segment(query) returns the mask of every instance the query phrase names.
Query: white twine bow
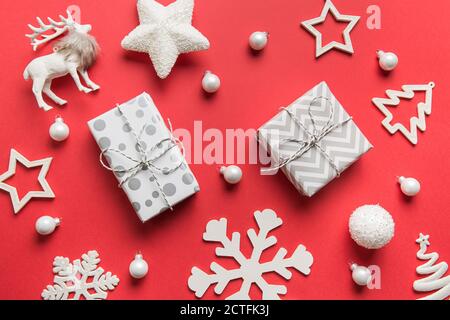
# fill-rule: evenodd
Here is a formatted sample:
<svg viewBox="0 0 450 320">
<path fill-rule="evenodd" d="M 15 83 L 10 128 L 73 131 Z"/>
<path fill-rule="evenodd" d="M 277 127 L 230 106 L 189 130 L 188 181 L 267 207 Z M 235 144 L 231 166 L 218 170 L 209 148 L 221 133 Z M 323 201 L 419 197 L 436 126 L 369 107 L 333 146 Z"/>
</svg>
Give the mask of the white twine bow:
<svg viewBox="0 0 450 320">
<path fill-rule="evenodd" d="M 171 210 L 173 209 L 157 177 L 157 174 L 169 175 L 179 169 L 183 164 L 183 157 L 185 153 L 185 150 L 183 145 L 179 139 L 174 137 L 171 123 L 168 118 L 168 121 L 170 133 L 170 137 L 162 139 L 147 151 L 141 138 L 147 124 L 144 125 L 138 134 L 136 133 L 128 119 L 122 111 L 120 105 L 116 105 L 118 110 L 125 123 L 130 129 L 131 134 L 135 137 L 137 149 L 139 153 L 140 159 L 136 159 L 119 150 L 112 148 L 108 148 L 101 151 L 99 158 L 101 164 L 104 168 L 117 174 L 128 174 L 124 179 L 123 178 L 118 186 L 122 188 L 124 184 L 143 170 L 150 170 L 153 176 L 153 180 L 157 186 L 161 194 L 164 201 Z M 113 168 L 103 162 L 103 156 L 109 152 L 114 152 L 122 156 L 135 163 L 135 165 L 124 169 Z M 177 164 L 171 168 L 164 167 L 164 168 L 159 167 L 154 163 L 158 160 L 164 157 L 169 151 L 179 145 L 182 156 Z M 162 149 L 160 152 L 152 157 L 148 157 L 158 149 Z"/>
<path fill-rule="evenodd" d="M 335 162 L 320 145 L 321 141 L 334 130 L 352 120 L 352 116 L 339 123 L 333 123 L 334 111 L 334 106 L 327 97 L 320 96 L 314 98 L 310 103 L 308 109 L 308 114 L 313 126 L 313 132 L 311 133 L 294 113 L 286 107 L 281 109 L 287 112 L 288 114 L 298 126 L 302 128 L 307 135 L 306 139 L 289 138 L 281 139 L 279 145 L 280 146 L 290 143 L 295 143 L 299 145 L 299 149 L 289 157 L 280 157 L 280 160 L 276 166 L 262 169 L 263 172 L 268 172 L 281 169 L 296 160 L 302 157 L 306 153 L 313 148 L 316 148 L 330 164 L 331 166 L 336 172 L 337 177 L 340 177 L 340 172 Z M 330 115 L 325 125 L 319 130 L 317 127 L 311 108 L 314 102 L 320 99 L 325 99 L 330 105 Z"/>
</svg>

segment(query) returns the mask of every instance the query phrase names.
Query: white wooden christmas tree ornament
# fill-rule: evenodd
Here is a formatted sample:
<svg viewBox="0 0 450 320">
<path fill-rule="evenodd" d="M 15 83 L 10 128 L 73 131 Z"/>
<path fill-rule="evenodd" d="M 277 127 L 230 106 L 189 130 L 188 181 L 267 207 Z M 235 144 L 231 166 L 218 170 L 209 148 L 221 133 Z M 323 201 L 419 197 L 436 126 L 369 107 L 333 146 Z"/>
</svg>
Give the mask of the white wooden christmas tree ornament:
<svg viewBox="0 0 450 320">
<path fill-rule="evenodd" d="M 283 285 L 275 285 L 269 284 L 263 275 L 267 273 L 275 273 L 287 280 L 291 279 L 292 273 L 288 268 L 293 268 L 306 275 L 310 274 L 313 258 L 303 245 L 299 245 L 290 257 L 286 257 L 287 249 L 280 248 L 271 261 L 261 262 L 261 256 L 265 250 L 275 245 L 277 241 L 276 236 L 269 236 L 270 232 L 282 225 L 282 221 L 273 210 L 267 209 L 262 211 L 255 211 L 254 216 L 259 228 L 258 234 L 254 229 L 249 229 L 247 234 L 253 249 L 251 256 L 247 258 L 240 249 L 241 236 L 239 232 L 234 232 L 230 239 L 227 234 L 227 219 L 213 220 L 208 223 L 203 237 L 204 241 L 221 243 L 221 246 L 216 248 L 216 256 L 221 257 L 233 258 L 240 266 L 235 269 L 227 269 L 215 262 L 211 263 L 210 268 L 213 273 L 209 274 L 196 267 L 192 268 L 191 275 L 188 280 L 188 285 L 198 298 L 202 297 L 210 286 L 215 285 L 214 292 L 220 296 L 231 280 L 242 279 L 240 290 L 227 298 L 233 300 L 250 300 L 249 292 L 252 285 L 256 285 L 261 291 L 263 300 L 279 300 L 280 296 L 287 293 L 287 288 Z"/>
<path fill-rule="evenodd" d="M 194 0 L 177 0 L 166 7 L 153 0 L 138 0 L 137 7 L 140 25 L 133 30 L 121 42 L 123 49 L 150 54 L 149 55 L 158 76 L 163 79 L 169 75 L 180 54 L 208 49 L 210 45 L 208 39 L 192 26 L 192 18 L 194 6 Z"/>
<path fill-rule="evenodd" d="M 30 161 L 27 159 L 17 151 L 11 148 L 9 166 L 8 171 L 0 175 L 0 188 L 10 194 L 15 215 L 33 198 L 54 198 L 55 195 L 45 178 L 49 169 L 52 159 L 51 157 L 40 160 Z M 27 168 L 42 167 L 38 176 L 38 180 L 42 188 L 42 191 L 30 191 L 22 198 L 20 198 L 16 188 L 4 182 L 15 174 L 16 172 L 17 161 L 19 162 Z"/>
<path fill-rule="evenodd" d="M 53 265 L 54 281 L 54 285 L 49 285 L 43 290 L 41 295 L 44 300 L 78 300 L 82 297 L 87 300 L 95 300 L 106 299 L 109 291 L 114 289 L 119 284 L 119 278 L 110 272 L 105 273 L 103 268 L 99 267 L 100 260 L 98 252 L 94 250 L 82 255 L 82 260 L 78 259 L 70 263 L 69 258 L 57 256 L 54 260 Z"/>
<path fill-rule="evenodd" d="M 415 242 L 419 244 L 420 248 L 417 254 L 417 258 L 426 262 L 417 268 L 416 271 L 419 275 L 427 275 L 427 277 L 415 281 L 413 285 L 414 290 L 421 292 L 435 292 L 418 300 L 441 300 L 448 299 L 450 295 L 450 275 L 443 277 L 448 269 L 448 263 L 442 262 L 435 264 L 439 258 L 439 254 L 435 252 L 431 253 L 426 253 L 427 249 L 430 244 L 429 239 L 429 235 L 425 235 L 420 233 L 419 237 Z"/>
<path fill-rule="evenodd" d="M 432 110 L 432 91 L 435 86 L 435 82 L 429 82 L 431 83 L 420 85 L 406 85 L 402 86 L 402 91 L 390 90 L 385 91 L 388 98 L 373 98 L 372 100 L 375 106 L 382 112 L 385 117 L 382 122 L 382 124 L 391 135 L 399 131 L 413 144 L 416 145 L 418 141 L 417 129 L 423 132 L 426 130 L 426 116 L 430 115 Z M 397 122 L 393 123 L 394 118 L 393 115 L 387 107 L 398 106 L 400 103 L 400 99 L 413 99 L 417 91 L 425 91 L 425 102 L 419 102 L 417 106 L 417 116 L 412 116 L 410 119 L 410 129 L 408 129 L 402 124 Z"/>
<path fill-rule="evenodd" d="M 88 24 L 83 25 L 76 22 L 68 9 L 67 14 L 67 18 L 61 15 L 58 22 L 48 17 L 48 24 L 45 24 L 41 18 L 37 18 L 38 26 L 28 25 L 33 32 L 26 35 L 30 39 L 34 51 L 41 45 L 59 37 L 67 32 L 67 35 L 54 45 L 54 53 L 37 58 L 30 62 L 26 68 L 23 74 L 25 80 L 33 79 L 33 92 L 40 108 L 46 111 L 51 110 L 52 106 L 48 105 L 43 98 L 43 92 L 54 102 L 59 105 L 65 105 L 67 101 L 59 97 L 51 90 L 51 86 L 53 79 L 70 74 L 79 90 L 86 93 L 99 89 L 100 87 L 90 79 L 87 70 L 95 61 L 98 54 L 98 46 L 96 40 L 88 33 L 92 30 L 92 26 Z M 79 74 L 81 75 L 88 87 L 86 87 L 80 82 Z"/>
<path fill-rule="evenodd" d="M 354 53 L 353 45 L 351 40 L 350 33 L 359 21 L 360 16 L 344 15 L 340 14 L 336 7 L 334 5 L 331 0 L 326 0 L 326 1 L 320 16 L 303 22 L 301 24 L 304 28 L 316 38 L 316 58 L 317 58 L 329 51 L 333 49 L 337 49 L 350 54 Z M 343 32 L 344 43 L 336 41 L 332 41 L 324 46 L 321 32 L 313 26 L 324 23 L 329 13 L 331 13 L 335 20 L 339 22 L 348 22 L 347 26 Z"/>
</svg>

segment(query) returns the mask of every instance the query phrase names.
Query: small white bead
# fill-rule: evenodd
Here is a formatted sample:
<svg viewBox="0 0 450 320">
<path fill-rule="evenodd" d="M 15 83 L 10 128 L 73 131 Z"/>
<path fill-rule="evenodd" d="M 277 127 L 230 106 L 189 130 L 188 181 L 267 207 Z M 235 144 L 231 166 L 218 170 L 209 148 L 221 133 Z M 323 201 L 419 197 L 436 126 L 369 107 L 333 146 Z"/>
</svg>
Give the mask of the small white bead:
<svg viewBox="0 0 450 320">
<path fill-rule="evenodd" d="M 204 76 L 202 80 L 202 86 L 205 91 L 209 93 L 213 93 L 217 91 L 220 87 L 221 83 L 220 78 L 216 75 L 209 71 L 206 71 Z"/>
<path fill-rule="evenodd" d="M 49 133 L 52 139 L 58 142 L 59 142 L 63 141 L 67 139 L 70 133 L 69 127 L 64 122 L 63 118 L 59 117 L 55 118 L 55 122 L 51 125 L 49 129 Z"/>
<path fill-rule="evenodd" d="M 402 192 L 406 195 L 411 197 L 416 195 L 420 192 L 421 186 L 419 181 L 414 178 L 410 178 L 400 177 L 398 180 L 400 184 Z"/>
<path fill-rule="evenodd" d="M 391 52 L 386 53 L 380 50 L 377 53 L 379 60 L 379 64 L 382 69 L 386 71 L 391 71 L 397 67 L 398 63 L 398 59 L 397 55 Z"/>
<path fill-rule="evenodd" d="M 367 285 L 371 280 L 371 273 L 369 269 L 365 267 L 356 265 L 357 264 L 352 264 L 351 266 L 352 274 L 352 278 L 354 282 L 360 286 L 367 286 Z"/>
<path fill-rule="evenodd" d="M 225 181 L 231 184 L 235 184 L 239 183 L 242 177 L 242 171 L 238 166 L 232 165 L 227 167 L 223 166 L 221 167 L 220 172 L 224 177 Z"/>
<path fill-rule="evenodd" d="M 48 235 L 54 232 L 55 228 L 60 225 L 60 220 L 59 218 L 55 218 L 48 216 L 43 216 L 39 218 L 38 218 L 35 224 L 36 231 L 40 234 L 43 235 Z"/>
<path fill-rule="evenodd" d="M 136 254 L 135 258 L 134 259 L 130 264 L 129 268 L 129 272 L 132 277 L 136 279 L 140 279 L 146 276 L 148 272 L 148 265 L 146 261 L 143 258 L 142 254 Z"/>
<path fill-rule="evenodd" d="M 262 32 L 259 31 L 252 33 L 249 38 L 249 43 L 250 47 L 254 50 L 260 51 L 260 50 L 264 49 L 267 44 L 268 40 L 268 33 L 266 32 Z"/>
</svg>

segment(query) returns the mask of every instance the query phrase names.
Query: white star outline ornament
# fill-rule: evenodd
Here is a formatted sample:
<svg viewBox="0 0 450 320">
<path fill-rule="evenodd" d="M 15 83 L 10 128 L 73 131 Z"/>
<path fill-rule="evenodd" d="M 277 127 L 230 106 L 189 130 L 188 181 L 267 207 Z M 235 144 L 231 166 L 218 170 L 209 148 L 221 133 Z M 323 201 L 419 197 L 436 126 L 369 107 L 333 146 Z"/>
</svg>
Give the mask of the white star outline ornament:
<svg viewBox="0 0 450 320">
<path fill-rule="evenodd" d="M 33 198 L 54 198 L 55 195 L 45 178 L 49 169 L 52 159 L 51 157 L 34 161 L 30 161 L 14 149 L 11 149 L 10 156 L 9 167 L 7 171 L 0 176 L 0 188 L 10 194 L 15 215 Z M 39 191 L 30 191 L 21 199 L 20 199 L 16 188 L 3 182 L 16 174 L 16 169 L 17 161 L 19 162 L 27 168 L 32 168 L 40 166 L 42 167 L 38 176 L 38 180 L 43 190 Z"/>
<path fill-rule="evenodd" d="M 123 39 L 121 44 L 124 49 L 137 52 L 148 53 L 158 76 L 164 80 L 170 73 L 180 54 L 208 49 L 210 45 L 208 39 L 192 26 L 192 18 L 194 6 L 194 0 L 177 0 L 166 7 L 153 0 L 138 0 L 137 7 L 140 24 Z"/>
<path fill-rule="evenodd" d="M 392 90 L 386 90 L 386 94 L 388 98 L 373 98 L 372 101 L 375 106 L 382 112 L 385 117 L 382 122 L 382 124 L 391 135 L 392 135 L 399 131 L 415 146 L 418 142 L 418 129 L 425 133 L 426 127 L 426 116 L 430 115 L 432 111 L 432 91 L 435 87 L 435 82 L 429 82 L 431 83 L 419 85 L 402 85 L 402 91 Z M 394 118 L 393 115 L 386 106 L 398 106 L 400 103 L 400 99 L 412 99 L 417 91 L 425 91 L 425 103 L 419 102 L 417 105 L 417 116 L 410 117 L 410 129 L 408 130 L 403 124 L 399 123 L 390 124 Z"/>
<path fill-rule="evenodd" d="M 326 0 L 326 1 L 320 16 L 309 20 L 303 21 L 301 24 L 304 28 L 316 38 L 316 58 L 319 58 L 320 56 L 333 49 L 336 49 L 353 55 L 354 51 L 350 35 L 350 33 L 360 19 L 360 16 L 347 15 L 343 15 L 339 13 L 339 12 L 331 0 Z M 343 36 L 345 43 L 341 43 L 336 41 L 333 41 L 324 46 L 323 47 L 322 34 L 314 26 L 318 24 L 324 23 L 327 17 L 329 12 L 331 12 L 335 20 L 339 22 L 349 22 L 343 33 Z"/>
</svg>

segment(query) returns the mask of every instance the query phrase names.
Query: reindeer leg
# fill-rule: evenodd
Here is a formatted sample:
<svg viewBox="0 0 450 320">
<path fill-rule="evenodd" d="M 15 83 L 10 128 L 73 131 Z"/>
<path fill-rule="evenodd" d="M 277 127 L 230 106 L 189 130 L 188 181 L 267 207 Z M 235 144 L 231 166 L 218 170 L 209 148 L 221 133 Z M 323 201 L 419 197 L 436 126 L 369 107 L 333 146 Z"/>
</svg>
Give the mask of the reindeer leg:
<svg viewBox="0 0 450 320">
<path fill-rule="evenodd" d="M 38 103 L 39 107 L 45 109 L 43 110 L 48 111 L 53 108 L 45 102 L 43 98 L 42 93 L 45 83 L 46 80 L 43 78 L 35 78 L 33 82 L 33 86 L 32 90 L 35 96 Z"/>
<path fill-rule="evenodd" d="M 52 80 L 50 79 L 46 81 L 43 88 L 43 92 L 51 99 L 56 103 L 60 105 L 64 105 L 68 102 L 67 101 L 59 97 L 51 90 L 51 86 Z"/>
<path fill-rule="evenodd" d="M 93 82 L 90 78 L 88 74 L 87 70 L 79 70 L 80 73 L 82 77 L 88 86 L 92 88 L 95 91 L 101 88 L 100 87 L 100 86 Z"/>
<path fill-rule="evenodd" d="M 76 85 L 79 90 L 86 93 L 89 93 L 93 90 L 82 85 L 78 74 L 76 66 L 72 66 L 70 67 L 69 68 L 69 72 L 73 79 Z"/>
</svg>

